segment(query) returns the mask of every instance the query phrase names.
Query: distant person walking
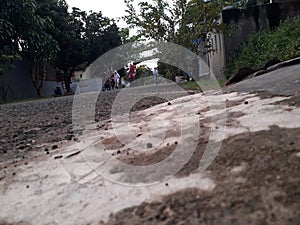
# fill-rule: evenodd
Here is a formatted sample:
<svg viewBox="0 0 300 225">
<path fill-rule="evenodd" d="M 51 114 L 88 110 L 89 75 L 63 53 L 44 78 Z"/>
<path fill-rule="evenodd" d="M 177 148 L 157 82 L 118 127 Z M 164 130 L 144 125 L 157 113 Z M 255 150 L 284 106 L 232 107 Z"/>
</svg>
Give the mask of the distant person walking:
<svg viewBox="0 0 300 225">
<path fill-rule="evenodd" d="M 133 64 L 131 64 L 129 69 L 129 73 L 128 77 L 130 82 L 135 80 L 136 72 L 136 66 Z"/>
<path fill-rule="evenodd" d="M 120 76 L 117 71 L 114 71 L 114 77 L 113 75 L 114 81 L 114 87 L 118 89 L 119 87 L 120 80 Z"/>
<path fill-rule="evenodd" d="M 158 71 L 156 66 L 153 70 L 154 84 L 157 85 L 158 79 Z"/>
</svg>

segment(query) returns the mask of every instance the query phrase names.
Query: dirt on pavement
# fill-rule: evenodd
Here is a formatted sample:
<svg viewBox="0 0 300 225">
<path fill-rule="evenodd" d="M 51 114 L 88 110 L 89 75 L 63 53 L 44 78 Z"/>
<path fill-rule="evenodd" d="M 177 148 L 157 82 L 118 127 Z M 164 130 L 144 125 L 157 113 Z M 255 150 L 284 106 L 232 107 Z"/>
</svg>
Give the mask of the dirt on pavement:
<svg viewBox="0 0 300 225">
<path fill-rule="evenodd" d="M 207 170 L 217 183 L 215 190 L 206 192 L 195 189 L 186 189 L 165 197 L 161 201 L 146 203 L 126 209 L 111 216 L 107 225 L 129 225 L 133 224 L 154 225 L 197 225 L 201 224 L 206 225 L 264 225 L 268 224 L 277 225 L 295 225 L 300 224 L 300 179 L 299 175 L 300 165 L 300 128 L 291 129 L 272 126 L 267 131 L 249 132 L 236 135 L 225 140 L 217 156 Z M 207 140 L 202 134 L 199 138 L 198 147 L 190 161 L 175 175 L 179 177 L 198 172 L 199 163 Z M 290 106 L 298 106 L 300 102 L 299 94 L 281 102 L 275 103 Z M 259 92 L 262 98 L 271 97 L 270 93 Z M 227 108 L 239 103 L 228 102 Z M 168 183 L 166 183 L 167 188 L 171 188 Z M 243 104 L 249 104 L 246 100 Z M 139 163 L 144 159 L 138 159 Z"/>
<path fill-rule="evenodd" d="M 36 153 L 47 154 L 53 150 L 57 149 L 59 145 L 63 144 L 69 141 L 76 141 L 75 135 L 73 130 L 72 121 L 73 96 L 64 96 L 64 97 L 27 101 L 17 103 L 0 105 L 1 128 L 0 131 L 0 162 L 4 162 L 8 160 L 15 160 L 27 158 Z M 111 91 L 109 92 L 102 92 L 99 96 L 96 107 L 95 117 L 95 121 L 99 122 L 107 120 L 111 117 L 111 111 L 113 102 L 119 91 Z M 134 111 L 142 110 L 166 101 L 165 99 L 157 97 L 149 97 L 141 100 L 130 111 Z M 174 95 L 174 98 L 180 96 L 180 95 Z"/>
<path fill-rule="evenodd" d="M 112 216 L 107 225 L 139 224 L 152 225 L 190 224 L 195 225 L 201 224 L 210 225 L 248 225 L 252 224 L 261 225 L 269 224 L 282 225 L 296 225 L 300 223 L 300 190 L 299 186 L 300 180 L 299 176 L 300 156 L 300 129 L 281 129 L 273 126 L 270 131 L 261 131 L 256 133 L 240 134 L 225 141 L 217 157 L 208 169 L 217 182 L 216 188 L 211 192 L 206 192 L 195 189 L 187 189 L 165 197 L 160 202 L 147 203 L 134 207 L 126 209 Z M 176 176 L 186 175 L 195 171 L 199 165 L 201 146 L 199 146 L 198 151 L 188 164 Z"/>
<path fill-rule="evenodd" d="M 206 225 L 263 225 L 267 224 L 278 225 L 300 225 L 300 179 L 299 175 L 300 161 L 300 128 L 284 128 L 273 126 L 268 130 L 238 134 L 223 141 L 221 149 L 212 164 L 208 167 L 207 172 L 216 182 L 216 187 L 211 191 L 204 191 L 193 188 L 183 190 L 164 197 L 159 201 L 144 203 L 123 210 L 111 215 L 109 221 L 105 223 L 100 221 L 94 223 L 113 225 L 155 225 L 197 225 L 201 224 Z M 72 128 L 71 110 L 72 106 L 72 96 L 56 99 L 1 105 L 0 162 L 29 157 L 37 152 L 46 155 L 65 141 L 76 142 Z M 203 132 L 199 139 L 197 148 L 192 158 L 175 176 L 182 177 L 197 172 L 199 162 L 204 151 L 203 146 L 208 142 Z M 97 108 L 95 120 L 99 122 L 109 119 L 111 106 L 117 92 L 108 92 L 102 94 Z M 133 112 L 166 101 L 160 98 L 148 98 L 134 106 Z M 289 106 L 300 106 L 300 95 L 296 95 L 291 98 L 277 103 Z M 142 157 L 137 160 L 137 165 L 154 163 L 154 161 Z M 173 145 L 169 145 L 161 154 L 162 159 L 172 151 Z M 239 104 L 248 104 L 248 102 L 227 102 L 229 107 Z M 125 156 L 122 160 L 130 162 L 132 156 Z M 269 94 L 260 92 L 261 97 Z M 172 188 L 167 182 L 166 188 Z"/>
</svg>

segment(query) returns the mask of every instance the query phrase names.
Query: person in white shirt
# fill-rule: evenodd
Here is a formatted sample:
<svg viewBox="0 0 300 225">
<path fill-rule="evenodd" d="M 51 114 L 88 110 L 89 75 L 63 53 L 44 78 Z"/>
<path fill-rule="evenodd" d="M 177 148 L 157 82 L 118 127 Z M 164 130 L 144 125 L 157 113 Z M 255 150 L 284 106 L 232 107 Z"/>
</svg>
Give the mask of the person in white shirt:
<svg viewBox="0 0 300 225">
<path fill-rule="evenodd" d="M 157 85 L 158 77 L 158 71 L 156 67 L 155 67 L 153 71 L 154 83 L 156 85 Z"/>
<path fill-rule="evenodd" d="M 120 76 L 117 71 L 114 71 L 114 82 L 115 88 L 117 88 L 118 90 L 120 81 Z"/>
</svg>

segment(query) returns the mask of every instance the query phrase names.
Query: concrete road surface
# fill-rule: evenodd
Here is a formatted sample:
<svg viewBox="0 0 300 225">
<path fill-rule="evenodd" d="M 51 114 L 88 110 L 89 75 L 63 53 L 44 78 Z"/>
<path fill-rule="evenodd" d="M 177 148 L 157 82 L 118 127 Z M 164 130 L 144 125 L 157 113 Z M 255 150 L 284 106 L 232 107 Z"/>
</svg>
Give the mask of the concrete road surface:
<svg viewBox="0 0 300 225">
<path fill-rule="evenodd" d="M 294 95 L 300 93 L 300 64 L 296 65 L 279 69 L 252 79 L 245 80 L 239 83 L 233 85 L 228 88 L 229 91 L 246 92 L 252 93 L 264 91 L 274 95 Z"/>
</svg>

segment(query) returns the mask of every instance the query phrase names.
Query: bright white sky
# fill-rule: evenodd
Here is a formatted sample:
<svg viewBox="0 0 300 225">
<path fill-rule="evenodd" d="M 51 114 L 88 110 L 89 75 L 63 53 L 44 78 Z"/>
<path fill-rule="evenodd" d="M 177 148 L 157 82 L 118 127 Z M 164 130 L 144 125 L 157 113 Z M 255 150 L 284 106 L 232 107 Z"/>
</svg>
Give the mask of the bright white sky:
<svg viewBox="0 0 300 225">
<path fill-rule="evenodd" d="M 117 19 L 118 17 L 126 15 L 125 14 L 125 10 L 126 6 L 125 5 L 124 0 L 110 0 L 106 1 L 102 0 L 66 0 L 66 1 L 69 6 L 71 10 L 72 7 L 76 7 L 87 12 L 91 10 L 96 12 L 101 11 L 103 15 L 104 16 Z M 118 23 L 118 25 L 123 27 L 122 23 Z"/>
<path fill-rule="evenodd" d="M 100 0 L 66 0 L 66 1 L 69 6 L 70 11 L 72 7 L 76 7 L 84 11 L 88 12 L 91 10 L 95 12 L 101 11 L 104 17 L 105 16 L 111 18 L 117 19 L 117 18 L 125 15 L 125 11 L 126 7 L 124 1 L 125 0 L 106 0 L 108 1 Z M 153 61 L 148 61 L 143 64 L 145 64 L 152 68 L 157 65 L 155 60 Z M 123 21 L 119 21 L 121 22 L 117 22 L 118 26 L 121 27 L 126 27 L 126 23 Z"/>
</svg>

